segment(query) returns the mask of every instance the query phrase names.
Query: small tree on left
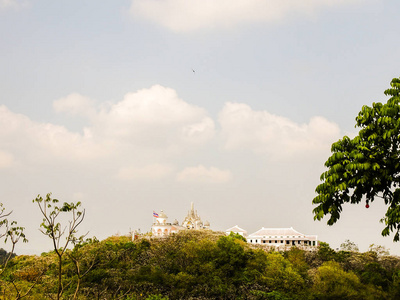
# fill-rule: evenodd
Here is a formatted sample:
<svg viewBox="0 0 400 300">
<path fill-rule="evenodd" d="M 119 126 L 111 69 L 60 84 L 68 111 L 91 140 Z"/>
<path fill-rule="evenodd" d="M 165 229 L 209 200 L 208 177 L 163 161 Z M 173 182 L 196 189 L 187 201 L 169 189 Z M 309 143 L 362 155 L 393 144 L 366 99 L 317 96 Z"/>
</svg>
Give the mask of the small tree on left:
<svg viewBox="0 0 400 300">
<path fill-rule="evenodd" d="M 0 227 L 5 227 L 5 230 L 0 233 L 0 238 L 6 237 L 5 238 L 5 243 L 11 236 L 12 246 L 12 250 L 8 253 L 6 254 L 0 274 L 2 274 L 6 268 L 7 265 L 9 261 L 13 256 L 15 246 L 19 239 L 18 236 L 23 236 L 24 239 L 26 237 L 23 233 L 23 229 L 24 228 L 20 227 L 15 228 L 10 226 L 10 224 L 15 225 L 16 223 L 15 221 L 11 222 L 6 218 L 11 215 L 12 211 L 8 212 L 7 213 L 4 206 L 1 202 L 0 204 Z M 14 237 L 14 233 L 17 233 L 17 237 L 16 239 L 12 238 Z"/>
<path fill-rule="evenodd" d="M 40 226 L 40 231 L 51 239 L 53 247 L 58 259 L 58 267 L 57 290 L 56 299 L 60 299 L 64 291 L 64 288 L 62 280 L 62 265 L 63 257 L 71 242 L 77 239 L 77 228 L 82 223 L 85 216 L 85 210 L 80 208 L 82 202 L 72 203 L 65 202 L 59 207 L 59 200 L 51 198 L 51 193 L 48 193 L 45 198 L 44 198 L 39 195 L 32 201 L 37 204 L 43 216 L 43 221 Z M 70 214 L 69 220 L 67 221 L 68 225 L 61 225 L 60 220 L 64 214 Z M 80 239 L 84 237 L 83 235 Z"/>
<path fill-rule="evenodd" d="M 5 256 L 1 263 L 0 276 L 2 276 L 0 280 L 1 284 L 1 293 L 3 294 L 3 298 L 6 299 L 6 294 L 13 294 L 8 296 L 11 298 L 17 300 L 21 299 L 27 296 L 38 282 L 44 272 L 38 274 L 33 282 L 30 286 L 26 287 L 22 287 L 17 284 L 13 275 L 15 273 L 9 270 L 8 266 L 12 258 L 16 257 L 15 250 L 16 246 L 19 241 L 26 243 L 28 241 L 24 233 L 24 227 L 18 226 L 17 222 L 9 220 L 8 218 L 13 211 L 7 212 L 4 206 L 1 202 L 0 205 L 0 227 L 6 228 L 0 232 L 0 238 L 4 238 L 5 243 L 10 242 L 11 244 L 11 249 Z M 3 276 L 5 276 L 7 279 L 4 280 Z M 11 292 L 12 289 L 15 292 Z"/>
</svg>

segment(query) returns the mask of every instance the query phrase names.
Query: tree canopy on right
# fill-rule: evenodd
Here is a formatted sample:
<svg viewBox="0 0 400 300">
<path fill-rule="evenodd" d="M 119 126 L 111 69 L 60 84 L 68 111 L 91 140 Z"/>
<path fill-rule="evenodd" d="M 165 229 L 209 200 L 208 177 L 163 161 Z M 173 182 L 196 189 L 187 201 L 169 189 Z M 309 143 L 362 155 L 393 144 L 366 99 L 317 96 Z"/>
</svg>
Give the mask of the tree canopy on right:
<svg viewBox="0 0 400 300">
<path fill-rule="evenodd" d="M 400 137 L 400 78 L 394 78 L 391 82 L 391 87 L 384 92 L 386 96 L 390 96 L 386 103 L 374 103 L 370 106 L 364 105 L 356 118 L 356 127 L 360 129 L 357 136 L 350 138 L 346 136 L 332 144 L 331 150 L 332 154 L 324 165 L 329 169 L 321 175 L 321 182 L 316 189 L 317 195 L 313 200 L 313 204 L 318 205 L 313 209 L 314 219 L 320 220 L 326 215 L 330 216 L 326 224 L 332 225 L 339 219 L 344 203 L 356 204 L 365 201 L 368 209 L 370 203 L 380 198 L 387 206 L 387 211 L 381 220 L 385 225 L 381 235 L 386 236 L 393 232 L 395 241 L 399 241 L 400 221 Z"/>
</svg>

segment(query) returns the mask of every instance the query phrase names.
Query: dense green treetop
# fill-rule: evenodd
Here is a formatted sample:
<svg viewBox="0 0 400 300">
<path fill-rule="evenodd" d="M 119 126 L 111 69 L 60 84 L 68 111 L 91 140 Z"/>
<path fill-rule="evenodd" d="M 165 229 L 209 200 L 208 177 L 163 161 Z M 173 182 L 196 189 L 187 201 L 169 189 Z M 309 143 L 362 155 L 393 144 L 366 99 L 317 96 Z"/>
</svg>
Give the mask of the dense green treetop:
<svg viewBox="0 0 400 300">
<path fill-rule="evenodd" d="M 259 300 L 263 299 L 300 300 L 345 299 L 353 300 L 400 299 L 400 258 L 387 255 L 377 246 L 372 246 L 368 252 L 363 253 L 352 251 L 335 251 L 326 243 L 322 243 L 312 251 L 294 247 L 284 252 L 278 252 L 266 247 L 257 247 L 247 244 L 240 236 L 233 234 L 226 236 L 222 233 L 207 231 L 196 231 L 188 230 L 163 238 L 152 238 L 144 236 L 134 241 L 129 236 L 114 236 L 102 241 L 91 239 L 65 251 L 67 255 L 63 261 L 63 292 L 61 299 L 87 300 L 92 299 L 148 300 L 155 299 L 236 299 Z M 57 295 L 58 256 L 54 250 L 39 256 L 17 256 L 11 260 L 9 266 L 4 273 L 0 275 L 0 298 L 33 300 L 40 299 L 55 299 Z"/>
<path fill-rule="evenodd" d="M 380 220 L 386 225 L 381 234 L 385 236 L 394 231 L 394 241 L 399 241 L 400 221 L 400 162 L 399 158 L 400 152 L 400 79 L 395 77 L 391 82 L 391 87 L 383 93 L 390 97 L 386 104 L 374 103 L 370 106 L 363 106 L 356 119 L 356 127 L 360 128 L 358 135 L 353 138 L 345 136 L 337 142 L 332 144 L 331 150 L 332 154 L 324 165 L 329 169 L 321 175 L 321 184 L 317 186 L 316 191 L 318 195 L 313 199 L 313 204 L 317 205 L 313 211 L 315 219 L 320 220 L 325 216 L 329 214 L 328 225 L 332 225 L 339 219 L 343 204 L 348 203 L 356 204 L 365 201 L 367 209 L 371 203 L 378 198 L 382 199 L 388 207 L 385 216 Z"/>
</svg>

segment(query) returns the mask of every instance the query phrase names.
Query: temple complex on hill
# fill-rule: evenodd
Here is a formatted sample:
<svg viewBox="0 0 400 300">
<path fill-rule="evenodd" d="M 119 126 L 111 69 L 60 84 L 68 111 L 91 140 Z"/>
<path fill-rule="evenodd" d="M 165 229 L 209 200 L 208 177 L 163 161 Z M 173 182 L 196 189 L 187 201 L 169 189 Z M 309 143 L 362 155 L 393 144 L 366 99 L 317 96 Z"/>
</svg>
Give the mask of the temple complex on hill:
<svg viewBox="0 0 400 300">
<path fill-rule="evenodd" d="M 318 240 L 316 235 L 306 235 L 299 232 L 292 228 L 263 228 L 249 235 L 248 236 L 247 231 L 241 228 L 236 225 L 236 226 L 230 228 L 225 231 L 228 235 L 232 232 L 243 236 L 249 244 L 267 247 L 272 247 L 276 250 L 286 250 L 294 246 L 305 249 L 314 249 L 318 244 Z M 191 203 L 191 207 L 181 224 L 176 219 L 171 223 L 168 222 L 168 217 L 162 209 L 160 213 L 153 212 L 153 222 L 151 230 L 152 236 L 157 237 L 165 237 L 183 230 L 204 230 L 210 228 L 210 223 L 207 221 L 203 222 L 194 207 L 193 203 Z"/>
<path fill-rule="evenodd" d="M 210 225 L 208 221 L 203 222 L 200 217 L 194 209 L 193 203 L 191 203 L 191 208 L 188 212 L 187 216 L 184 219 L 181 226 L 176 218 L 171 224 L 167 222 L 168 216 L 161 210 L 160 214 L 153 212 L 153 223 L 151 231 L 153 236 L 163 237 L 171 234 L 176 233 L 182 230 L 196 230 L 209 229 Z"/>
</svg>

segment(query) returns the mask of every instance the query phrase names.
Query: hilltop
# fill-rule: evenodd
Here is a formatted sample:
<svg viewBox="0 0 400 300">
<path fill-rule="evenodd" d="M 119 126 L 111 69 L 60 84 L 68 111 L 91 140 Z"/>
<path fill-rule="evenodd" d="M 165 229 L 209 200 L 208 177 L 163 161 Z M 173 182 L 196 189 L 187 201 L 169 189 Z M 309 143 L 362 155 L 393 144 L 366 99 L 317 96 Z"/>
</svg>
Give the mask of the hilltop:
<svg viewBox="0 0 400 300">
<path fill-rule="evenodd" d="M 75 246 L 73 250 L 68 250 L 62 266 L 62 299 L 122 299 L 126 300 L 139 299 L 398 299 L 400 295 L 400 258 L 388 255 L 378 246 L 364 253 L 352 251 L 333 251 L 328 244 L 322 242 L 315 251 L 305 251 L 295 247 L 285 252 L 267 251 L 266 249 L 253 247 L 245 242 L 241 236 L 233 234 L 226 236 L 222 233 L 209 230 L 196 231 L 196 230 L 180 232 L 165 238 L 143 237 L 133 241 L 131 236 L 113 236 L 101 241 L 92 239 Z M 11 259 L 1 276 L 1 286 L 4 299 L 21 299 L 17 296 L 27 294 L 24 299 L 51 299 L 57 291 L 56 277 L 57 271 L 57 257 L 55 252 L 47 252 L 37 256 L 22 255 Z"/>
</svg>

